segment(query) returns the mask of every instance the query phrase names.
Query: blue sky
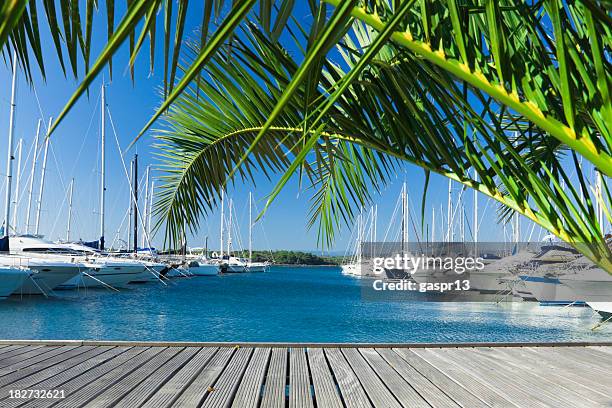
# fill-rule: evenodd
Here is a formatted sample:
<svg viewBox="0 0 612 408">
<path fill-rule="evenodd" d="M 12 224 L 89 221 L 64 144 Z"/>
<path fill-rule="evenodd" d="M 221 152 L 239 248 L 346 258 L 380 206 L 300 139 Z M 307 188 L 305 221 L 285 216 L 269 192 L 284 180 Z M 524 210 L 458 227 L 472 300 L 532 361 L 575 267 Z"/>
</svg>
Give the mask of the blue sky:
<svg viewBox="0 0 612 408">
<path fill-rule="evenodd" d="M 40 232 L 52 239 L 64 238 L 66 232 L 68 183 L 75 178 L 74 210 L 72 239 L 94 240 L 98 238 L 99 222 L 99 172 L 100 120 L 99 95 L 102 75 L 92 85 L 89 97 L 82 97 L 53 136 L 49 155 Z M 136 81 L 132 84 L 127 67 L 127 50 L 125 46 L 114 59 L 113 78 L 107 89 L 107 99 L 121 149 L 125 149 L 160 103 L 158 89 L 163 80 L 162 52 L 156 52 L 156 70 L 149 76 L 149 52 L 145 48 L 136 63 Z M 25 189 L 31 166 L 31 146 L 35 135 L 37 120 L 42 117 L 46 123 L 49 117 L 57 115 L 77 85 L 71 74 L 64 78 L 49 39 L 46 54 L 47 81 L 43 81 L 36 71 L 34 87 L 29 87 L 22 74 L 19 78 L 16 116 L 15 147 L 20 137 L 24 139 L 23 166 L 18 217 L 18 230 L 24 232 L 26 197 Z M 309 192 L 299 190 L 297 183 L 290 183 L 269 210 L 263 221 L 265 235 L 259 227 L 254 230 L 255 247 L 264 249 L 317 249 L 316 229 L 306 230 Z M 106 237 L 107 243 L 112 243 L 115 237 L 126 238 L 127 224 L 125 217 L 129 201 L 129 189 L 111 125 L 109 120 L 107 126 L 107 168 Z M 414 166 L 407 166 L 376 200 L 379 207 L 379 236 L 383 235 L 404 181 L 408 183 L 411 203 L 414 213 L 419 213 L 424 179 L 422 170 Z M 0 137 L 7 138 L 10 101 L 10 67 L 0 63 Z M 429 188 L 426 221 L 431 220 L 431 206 L 435 205 L 439 228 L 440 205 L 446 214 L 447 180 L 433 175 Z M 242 227 L 242 241 L 246 244 L 248 211 L 245 201 L 252 186 L 238 185 L 228 194 L 235 200 L 238 217 L 237 224 Z M 202 222 L 202 230 L 195 236 L 188 237 L 189 245 L 202 246 L 207 235 L 211 246 L 218 246 L 219 232 L 219 216 L 215 214 Z M 151 134 L 147 134 L 126 155 L 126 166 L 134 153 L 139 153 L 140 175 L 144 175 L 146 166 L 154 163 Z M 480 234 L 481 240 L 503 240 L 503 229 L 495 225 L 495 206 L 491 202 L 486 211 Z M 98 10 L 95 20 L 93 56 L 97 55 L 105 35 L 105 10 Z M 272 190 L 273 184 L 259 177 L 254 193 L 260 208 L 267 193 Z M 195 30 L 200 22 L 201 11 L 195 9 L 188 13 L 187 33 Z M 349 241 L 350 231 L 346 228 L 339 234 L 335 250 L 343 250 Z M 5 175 L 7 142 L 0 142 L 0 174 Z M 466 212 L 471 214 L 472 191 L 465 191 Z M 40 160 L 35 177 L 34 200 L 37 196 L 41 164 Z M 161 233 L 153 241 L 154 245 L 161 246 Z M 486 208 L 485 197 L 480 197 L 480 208 Z M 5 184 L 3 179 L 0 183 L 3 203 Z M 108 70 L 103 73 L 108 82 Z M 33 204 L 32 219 L 36 218 Z"/>
</svg>

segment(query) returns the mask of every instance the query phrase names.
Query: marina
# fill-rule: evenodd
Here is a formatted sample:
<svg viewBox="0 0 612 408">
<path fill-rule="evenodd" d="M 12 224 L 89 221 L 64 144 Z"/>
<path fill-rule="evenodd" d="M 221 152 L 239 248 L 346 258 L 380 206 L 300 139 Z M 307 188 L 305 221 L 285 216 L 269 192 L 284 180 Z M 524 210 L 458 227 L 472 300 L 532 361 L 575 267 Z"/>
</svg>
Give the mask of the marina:
<svg viewBox="0 0 612 408">
<path fill-rule="evenodd" d="M 148 407 L 155 408 L 178 407 L 287 407 L 298 408 L 321 407 L 441 407 L 560 407 L 565 406 L 606 407 L 612 398 L 608 380 L 612 358 L 612 343 L 556 344 L 520 343 L 514 344 L 311 344 L 195 343 L 63 342 L 0 342 L 0 404 L 4 407 Z M 47 397 L 29 400 L 27 389 L 51 393 Z"/>
<path fill-rule="evenodd" d="M 590 330 L 603 319 L 589 307 L 542 307 L 536 302 L 495 302 L 491 300 L 475 302 L 437 302 L 415 293 L 397 300 L 389 297 L 371 301 L 363 295 L 364 285 L 370 285 L 370 278 L 357 279 L 342 274 L 338 267 L 272 266 L 267 273 L 247 273 L 212 276 L 172 278 L 164 283 L 131 284 L 118 292 L 108 289 L 85 288 L 56 292 L 56 296 L 14 296 L 0 302 L 0 321 L 5 322 L 0 330 L 2 339 L 38 339 L 164 341 L 219 341 L 280 342 L 371 343 L 510 342 L 607 341 L 612 335 L 612 325 L 604 324 L 596 330 Z"/>
<path fill-rule="evenodd" d="M 0 65 L 0 197 L 0 408 L 184 408 L 612 408 L 612 87 L 612 26 L 609 0 L 543 1 L 355 1 L 171 0 L 115 1 L 12 0 L 0 6 L 0 42 L 4 63 Z"/>
</svg>

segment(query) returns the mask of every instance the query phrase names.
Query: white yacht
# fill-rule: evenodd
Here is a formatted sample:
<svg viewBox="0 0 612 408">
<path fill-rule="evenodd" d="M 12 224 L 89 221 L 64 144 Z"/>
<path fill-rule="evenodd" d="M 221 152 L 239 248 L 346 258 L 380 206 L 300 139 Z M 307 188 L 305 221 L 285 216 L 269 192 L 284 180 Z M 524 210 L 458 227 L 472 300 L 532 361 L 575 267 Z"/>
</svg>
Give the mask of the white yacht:
<svg viewBox="0 0 612 408">
<path fill-rule="evenodd" d="M 515 283 L 515 276 L 517 268 L 531 260 L 536 254 L 528 250 L 524 250 L 512 255 L 488 262 L 485 261 L 485 267 L 481 270 L 471 270 L 469 276 L 471 288 L 485 294 L 504 294 L 510 292 Z"/>
<path fill-rule="evenodd" d="M 28 266 L 32 269 L 39 270 L 34 267 L 36 263 L 48 261 L 63 262 L 68 269 L 72 268 L 73 273 L 54 287 L 58 289 L 72 289 L 80 287 L 111 287 L 116 288 L 123 287 L 132 280 L 137 278 L 146 269 L 141 262 L 126 262 L 126 260 L 105 256 L 93 249 L 79 244 L 58 244 L 46 241 L 40 237 L 24 235 L 11 238 L 11 248 L 18 253 L 31 257 Z"/>
<path fill-rule="evenodd" d="M 0 299 L 6 298 L 15 292 L 23 285 L 24 281 L 30 277 L 30 273 L 27 269 L 23 268 L 7 267 L 0 267 Z"/>
<path fill-rule="evenodd" d="M 527 291 L 542 305 L 552 306 L 575 305 L 582 305 L 584 304 L 578 296 L 568 288 L 562 285 L 557 276 L 562 274 L 566 268 L 571 267 L 572 263 L 579 258 L 578 252 L 571 248 L 553 245 L 543 247 L 541 252 L 526 264 L 519 268 L 520 272 L 519 277 L 523 283 Z"/>
<path fill-rule="evenodd" d="M 577 298 L 582 300 L 589 306 L 600 314 L 606 320 L 612 319 L 612 275 L 597 266 L 583 257 L 572 263 L 570 270 L 564 274 L 558 277 L 559 281 L 571 289 L 575 294 Z M 576 267 L 580 263 L 582 267 Z"/>
<path fill-rule="evenodd" d="M 62 257 L 48 256 L 50 257 L 28 256 L 0 255 L 0 265 L 8 265 L 12 267 L 25 267 L 30 270 L 29 276 L 24 280 L 22 285 L 13 293 L 17 295 L 48 295 L 54 290 L 59 288 L 62 284 L 88 270 L 85 265 L 73 259 L 66 259 Z"/>
<path fill-rule="evenodd" d="M 99 265 L 91 271 L 93 272 L 92 278 L 86 276 L 84 280 L 86 287 L 101 287 L 106 286 L 99 281 L 116 288 L 124 287 L 129 283 L 138 283 L 155 282 L 159 281 L 160 273 L 167 267 L 164 264 L 157 262 L 140 259 L 135 259 L 128 257 L 121 257 L 108 253 L 103 252 L 81 244 L 71 243 L 65 245 L 76 251 L 86 256 L 89 261 Z"/>
</svg>

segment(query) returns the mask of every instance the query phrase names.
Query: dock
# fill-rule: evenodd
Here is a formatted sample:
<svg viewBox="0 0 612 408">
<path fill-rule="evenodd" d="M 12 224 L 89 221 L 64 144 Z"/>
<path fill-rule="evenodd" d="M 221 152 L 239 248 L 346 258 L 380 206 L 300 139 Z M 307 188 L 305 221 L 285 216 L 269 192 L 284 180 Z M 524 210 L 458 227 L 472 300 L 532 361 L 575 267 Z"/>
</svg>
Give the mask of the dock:
<svg viewBox="0 0 612 408">
<path fill-rule="evenodd" d="M 417 407 L 610 407 L 612 403 L 612 343 L 406 344 L 198 343 L 164 343 L 77 341 L 0 341 L 0 406 L 4 408 L 17 407 L 143 407 L 154 408 L 177 407 L 301 408 L 380 407 L 386 408 Z"/>
</svg>

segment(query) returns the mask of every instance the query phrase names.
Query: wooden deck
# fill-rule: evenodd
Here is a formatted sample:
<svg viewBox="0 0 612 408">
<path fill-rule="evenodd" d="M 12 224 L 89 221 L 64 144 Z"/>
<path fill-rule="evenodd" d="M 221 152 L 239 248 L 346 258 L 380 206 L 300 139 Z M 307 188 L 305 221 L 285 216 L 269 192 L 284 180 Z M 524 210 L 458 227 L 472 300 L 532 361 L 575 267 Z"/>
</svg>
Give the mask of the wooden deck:
<svg viewBox="0 0 612 408">
<path fill-rule="evenodd" d="M 148 407 L 153 408 L 176 407 L 296 407 L 328 408 L 345 407 L 466 407 L 612 407 L 612 344 L 558 344 L 552 345 L 518 344 L 494 345 L 490 344 L 446 345 L 250 344 L 235 345 L 223 344 L 95 342 L 7 342 L 0 342 L 0 407 Z M 64 399 L 10 398 L 10 390 L 62 390 Z"/>
</svg>

